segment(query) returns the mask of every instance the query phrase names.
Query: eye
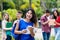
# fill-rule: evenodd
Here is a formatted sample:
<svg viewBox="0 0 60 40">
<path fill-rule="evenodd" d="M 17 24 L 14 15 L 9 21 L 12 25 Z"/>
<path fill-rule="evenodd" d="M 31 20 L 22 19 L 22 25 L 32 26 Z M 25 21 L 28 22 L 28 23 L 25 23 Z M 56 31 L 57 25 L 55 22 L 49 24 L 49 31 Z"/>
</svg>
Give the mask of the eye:
<svg viewBox="0 0 60 40">
<path fill-rule="evenodd" d="M 29 15 L 29 12 L 28 13 Z"/>
</svg>

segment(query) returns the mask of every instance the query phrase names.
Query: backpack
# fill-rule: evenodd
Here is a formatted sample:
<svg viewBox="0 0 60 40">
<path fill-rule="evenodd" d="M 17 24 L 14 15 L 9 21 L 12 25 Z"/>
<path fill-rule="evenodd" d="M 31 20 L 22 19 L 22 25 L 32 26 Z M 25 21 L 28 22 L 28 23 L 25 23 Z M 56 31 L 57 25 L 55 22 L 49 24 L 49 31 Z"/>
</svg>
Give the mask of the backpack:
<svg viewBox="0 0 60 40">
<path fill-rule="evenodd" d="M 13 37 L 13 38 L 17 39 L 19 36 L 19 34 L 15 34 L 14 31 L 16 27 L 16 23 L 15 23 L 11 31 L 11 33 Z M 20 30 L 20 29 L 19 28 L 19 30 Z"/>
</svg>

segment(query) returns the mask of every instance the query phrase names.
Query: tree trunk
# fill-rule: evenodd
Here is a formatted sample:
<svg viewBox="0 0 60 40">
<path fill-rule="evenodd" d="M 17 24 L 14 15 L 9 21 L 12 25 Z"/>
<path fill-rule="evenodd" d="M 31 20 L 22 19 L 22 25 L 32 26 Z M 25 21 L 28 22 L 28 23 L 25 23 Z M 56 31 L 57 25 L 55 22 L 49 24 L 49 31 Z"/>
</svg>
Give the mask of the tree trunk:
<svg viewBox="0 0 60 40">
<path fill-rule="evenodd" d="M 31 1 L 33 0 L 29 0 L 29 8 L 31 8 L 31 4 L 32 2 Z"/>
<path fill-rule="evenodd" d="M 45 0 L 40 0 L 41 2 L 40 6 L 41 5 L 46 11 L 47 8 L 45 4 L 47 4 L 43 1 Z"/>
</svg>

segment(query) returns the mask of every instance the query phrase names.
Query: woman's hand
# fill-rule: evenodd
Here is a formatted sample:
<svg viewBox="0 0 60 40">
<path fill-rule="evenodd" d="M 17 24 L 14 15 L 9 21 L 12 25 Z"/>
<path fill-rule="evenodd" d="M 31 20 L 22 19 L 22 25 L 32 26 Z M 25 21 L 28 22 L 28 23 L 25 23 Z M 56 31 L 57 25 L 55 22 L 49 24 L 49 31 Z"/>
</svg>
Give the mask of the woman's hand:
<svg viewBox="0 0 60 40">
<path fill-rule="evenodd" d="M 32 27 L 28 27 L 28 28 L 31 32 L 33 29 Z"/>
<path fill-rule="evenodd" d="M 23 34 L 27 32 L 27 30 L 22 30 L 21 33 Z"/>
<path fill-rule="evenodd" d="M 34 35 L 33 28 L 32 27 L 28 27 L 28 28 L 30 32 L 32 37 L 34 37 L 35 33 Z"/>
</svg>

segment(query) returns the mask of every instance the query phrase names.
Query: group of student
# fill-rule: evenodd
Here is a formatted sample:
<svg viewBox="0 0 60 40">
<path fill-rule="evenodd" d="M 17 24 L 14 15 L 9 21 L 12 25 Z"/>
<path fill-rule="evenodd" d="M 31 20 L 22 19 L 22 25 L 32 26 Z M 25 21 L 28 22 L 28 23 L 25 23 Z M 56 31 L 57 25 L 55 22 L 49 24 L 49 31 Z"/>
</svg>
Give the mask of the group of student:
<svg viewBox="0 0 60 40">
<path fill-rule="evenodd" d="M 34 10 L 30 8 L 30 10 L 29 8 L 22 19 L 22 14 L 23 16 L 22 12 L 17 12 L 16 16 L 17 20 L 15 21 L 14 21 L 13 26 L 11 21 L 10 21 L 8 13 L 4 13 L 2 23 L 2 40 L 12 40 L 12 36 L 14 39 L 15 40 L 35 40 L 34 37 L 35 33 L 34 29 L 37 28 L 37 18 Z M 14 17 L 14 16 L 13 15 L 13 17 Z"/>
<path fill-rule="evenodd" d="M 51 25 L 49 25 L 49 22 L 53 19 L 55 19 L 54 24 L 53 26 L 52 22 L 53 24 L 53 20 L 50 24 L 52 24 L 53 27 L 54 25 L 55 35 L 55 40 L 60 40 L 60 16 L 58 10 L 54 10 L 52 13 L 52 17 L 50 14 L 50 11 L 48 10 L 46 10 L 44 15 L 41 16 L 41 21 L 42 31 L 43 39 L 45 40 L 49 40 L 51 32 Z"/>
<path fill-rule="evenodd" d="M 17 20 L 15 20 L 12 26 L 12 22 L 10 21 L 8 13 L 4 13 L 2 23 L 2 40 L 12 40 L 12 36 L 14 39 L 15 40 L 36 40 L 34 39 L 35 33 L 35 31 L 38 31 L 36 29 L 38 25 L 38 24 L 37 20 L 38 22 L 37 17 L 34 10 L 32 9 L 28 9 L 23 18 L 22 17 L 23 13 L 22 15 L 22 12 L 17 12 L 16 16 Z M 46 10 L 44 15 L 41 16 L 40 21 L 41 19 L 41 24 L 42 30 L 43 40 L 49 40 L 51 32 L 51 25 L 49 25 L 50 19 L 55 19 L 54 23 L 56 24 L 54 26 L 53 24 L 55 31 L 55 40 L 60 40 L 60 16 L 58 10 L 55 10 L 52 12 L 53 16 L 50 15 L 50 11 L 48 10 Z M 13 15 L 13 17 L 14 17 L 14 16 Z"/>
</svg>

